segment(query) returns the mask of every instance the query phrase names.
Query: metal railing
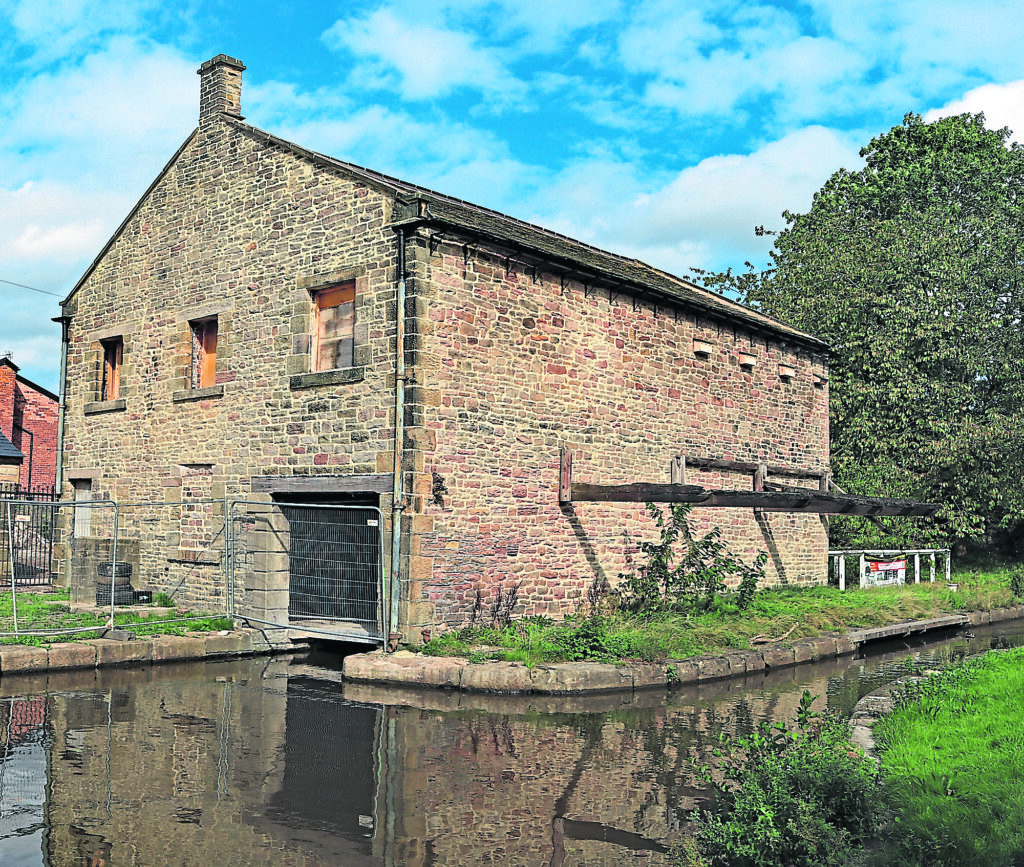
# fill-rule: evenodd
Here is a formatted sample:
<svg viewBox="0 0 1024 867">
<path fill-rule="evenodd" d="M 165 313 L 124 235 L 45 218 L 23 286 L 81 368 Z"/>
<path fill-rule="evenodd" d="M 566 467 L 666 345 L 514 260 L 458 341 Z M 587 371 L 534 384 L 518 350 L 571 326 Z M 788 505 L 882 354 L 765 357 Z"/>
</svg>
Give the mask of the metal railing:
<svg viewBox="0 0 1024 867">
<path fill-rule="evenodd" d="M 228 610 L 233 617 L 267 627 L 300 629 L 305 633 L 358 642 L 379 643 L 386 634 L 385 621 L 386 604 L 384 575 L 383 516 L 378 507 L 234 500 L 228 508 Z"/>
<path fill-rule="evenodd" d="M 938 555 L 944 558 L 944 574 L 946 583 L 950 581 L 951 571 L 950 549 L 846 549 L 830 550 L 828 554 L 832 567 L 832 574 L 837 579 L 840 590 L 845 590 L 847 585 L 847 559 L 855 556 L 858 560 L 858 583 L 863 587 L 906 582 L 905 574 L 900 578 L 872 579 L 870 565 L 872 558 L 894 560 L 906 560 L 913 557 L 913 573 L 915 585 L 921 581 L 921 556 L 928 557 L 929 573 L 929 582 L 934 583 L 936 579 L 936 559 Z M 886 572 L 897 572 L 902 570 L 882 570 Z"/>
</svg>

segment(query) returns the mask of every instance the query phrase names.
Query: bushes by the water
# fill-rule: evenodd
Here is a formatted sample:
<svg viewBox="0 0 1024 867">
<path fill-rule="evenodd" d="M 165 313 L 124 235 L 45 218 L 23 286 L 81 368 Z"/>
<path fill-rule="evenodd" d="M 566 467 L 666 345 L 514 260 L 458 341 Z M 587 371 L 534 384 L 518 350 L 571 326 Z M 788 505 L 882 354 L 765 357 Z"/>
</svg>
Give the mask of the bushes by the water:
<svg viewBox="0 0 1024 867">
<path fill-rule="evenodd" d="M 852 849 L 875 829 L 877 776 L 873 762 L 850 744 L 848 724 L 837 719 L 812 712 L 810 692 L 805 691 L 794 727 L 763 722 L 753 735 L 736 739 L 724 736 L 716 765 L 698 768 L 698 776 L 715 790 L 709 806 L 695 813 L 696 834 L 676 851 L 676 862 L 687 867 L 765 867 L 844 864 Z"/>
</svg>

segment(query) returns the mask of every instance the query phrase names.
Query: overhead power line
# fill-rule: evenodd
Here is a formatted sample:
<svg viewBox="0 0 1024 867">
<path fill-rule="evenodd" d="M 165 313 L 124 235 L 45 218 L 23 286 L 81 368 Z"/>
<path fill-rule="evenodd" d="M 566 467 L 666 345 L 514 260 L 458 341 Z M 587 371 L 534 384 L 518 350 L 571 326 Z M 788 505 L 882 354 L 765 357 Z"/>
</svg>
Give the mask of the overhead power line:
<svg viewBox="0 0 1024 867">
<path fill-rule="evenodd" d="M 23 284 L 18 283 L 0 278 L 0 282 L 9 285 L 30 290 L 43 294 L 50 295 L 54 297 L 61 297 L 59 294 L 40 289 Z"/>
</svg>

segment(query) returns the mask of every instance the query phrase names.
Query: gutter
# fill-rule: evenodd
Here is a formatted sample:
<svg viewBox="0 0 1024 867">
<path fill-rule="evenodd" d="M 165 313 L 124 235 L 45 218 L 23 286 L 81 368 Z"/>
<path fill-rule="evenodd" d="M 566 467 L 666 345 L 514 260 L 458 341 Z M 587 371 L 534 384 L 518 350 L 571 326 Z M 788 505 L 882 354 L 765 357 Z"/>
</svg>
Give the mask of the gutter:
<svg viewBox="0 0 1024 867">
<path fill-rule="evenodd" d="M 397 237 L 396 337 L 395 342 L 395 420 L 391 543 L 391 565 L 388 592 L 388 611 L 386 619 L 387 648 L 389 652 L 396 647 L 401 637 L 398 627 L 399 601 L 401 582 L 401 556 L 402 514 L 406 505 L 405 500 L 403 467 L 404 441 L 405 388 L 407 380 L 404 349 L 405 339 L 406 270 L 405 229 L 399 226 L 396 230 Z"/>
</svg>

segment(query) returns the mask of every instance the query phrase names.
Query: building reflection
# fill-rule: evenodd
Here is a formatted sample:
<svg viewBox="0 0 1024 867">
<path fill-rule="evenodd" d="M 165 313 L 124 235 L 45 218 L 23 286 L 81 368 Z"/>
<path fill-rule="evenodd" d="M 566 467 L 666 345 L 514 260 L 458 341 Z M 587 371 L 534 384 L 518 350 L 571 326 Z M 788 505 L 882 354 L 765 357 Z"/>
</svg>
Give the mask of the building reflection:
<svg viewBox="0 0 1024 867">
<path fill-rule="evenodd" d="M 712 746 L 718 731 L 747 732 L 760 718 L 792 719 L 803 687 L 824 696 L 830 676 L 845 663 L 709 685 L 687 690 L 592 697 L 488 697 L 438 691 L 414 692 L 342 684 L 337 673 L 285 658 L 53 674 L 44 680 L 5 678 L 0 685 L 0 721 L 5 721 L 0 786 L 0 863 L 87 867 L 160 864 L 275 865 L 385 865 L 480 864 L 569 865 L 668 864 L 667 846 L 680 835 L 703 792 L 689 782 L 689 763 Z M 19 862 L 7 856 L 27 839 L 37 854 Z M 18 795 L 6 782 L 18 777 Z"/>
</svg>

